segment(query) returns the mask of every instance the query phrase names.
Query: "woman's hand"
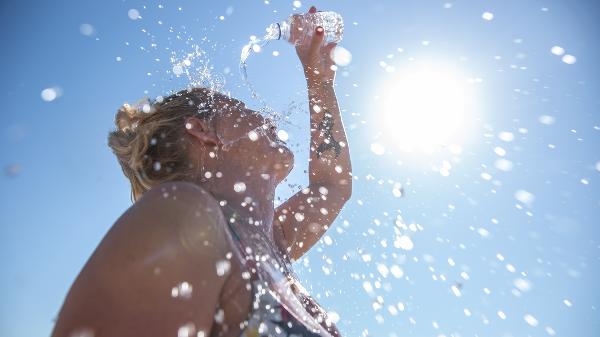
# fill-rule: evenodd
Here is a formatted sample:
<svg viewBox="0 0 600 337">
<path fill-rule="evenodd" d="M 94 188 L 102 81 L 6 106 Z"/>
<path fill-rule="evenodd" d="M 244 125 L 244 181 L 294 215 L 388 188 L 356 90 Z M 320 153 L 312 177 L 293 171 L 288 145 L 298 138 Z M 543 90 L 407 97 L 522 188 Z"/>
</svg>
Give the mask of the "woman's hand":
<svg viewBox="0 0 600 337">
<path fill-rule="evenodd" d="M 320 26 L 315 29 L 311 38 L 300 40 L 295 45 L 298 56 L 303 66 L 306 79 L 309 85 L 333 85 L 336 67 L 331 55 L 337 44 L 333 43 L 324 44 L 324 29 Z M 317 13 L 316 7 L 312 6 L 307 13 Z M 297 15 L 294 19 L 300 19 L 301 15 Z M 292 31 L 292 41 L 294 41 L 294 34 Z"/>
</svg>

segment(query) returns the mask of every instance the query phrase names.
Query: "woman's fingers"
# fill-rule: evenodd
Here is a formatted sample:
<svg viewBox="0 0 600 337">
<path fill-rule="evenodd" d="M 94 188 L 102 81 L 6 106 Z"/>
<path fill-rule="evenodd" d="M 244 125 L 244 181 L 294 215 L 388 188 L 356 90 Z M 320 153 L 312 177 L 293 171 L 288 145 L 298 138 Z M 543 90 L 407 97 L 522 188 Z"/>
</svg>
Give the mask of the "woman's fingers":
<svg viewBox="0 0 600 337">
<path fill-rule="evenodd" d="M 316 27 L 315 32 L 313 35 L 309 51 L 309 55 L 313 56 L 313 57 L 319 54 L 319 51 L 321 47 L 321 45 L 324 39 L 324 30 L 321 26 L 317 26 L 319 27 Z"/>
</svg>

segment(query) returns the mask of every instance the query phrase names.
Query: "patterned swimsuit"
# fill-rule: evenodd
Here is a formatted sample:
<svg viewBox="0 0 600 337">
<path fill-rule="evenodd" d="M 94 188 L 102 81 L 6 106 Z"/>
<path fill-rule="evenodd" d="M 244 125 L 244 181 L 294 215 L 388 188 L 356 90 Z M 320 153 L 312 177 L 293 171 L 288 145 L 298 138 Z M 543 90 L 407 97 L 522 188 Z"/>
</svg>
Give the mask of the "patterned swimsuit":
<svg viewBox="0 0 600 337">
<path fill-rule="evenodd" d="M 255 280 L 252 285 L 253 291 L 253 308 L 242 332 L 239 337 L 320 337 L 329 336 L 318 332 L 314 332 L 304 324 L 300 322 L 283 306 L 274 297 L 265 287 L 264 283 L 259 280 Z"/>
<path fill-rule="evenodd" d="M 335 326 L 330 322 L 321 308 L 311 297 L 306 294 L 298 283 L 294 282 L 294 278 L 286 277 L 282 274 L 278 281 L 268 283 L 256 273 L 251 276 L 252 294 L 252 308 L 246 320 L 242 324 L 242 331 L 239 337 L 342 337 Z M 239 250 L 245 251 L 240 236 L 228 221 L 228 229 Z M 245 254 L 252 267 L 258 268 L 261 263 L 265 266 L 263 262 L 256 263 L 251 254 Z M 290 310 L 290 303 L 302 306 L 302 314 L 297 310 Z M 292 294 L 293 299 L 281 295 L 285 293 Z M 305 309 L 310 308 L 311 313 Z M 301 315 L 301 319 L 297 318 Z"/>
</svg>

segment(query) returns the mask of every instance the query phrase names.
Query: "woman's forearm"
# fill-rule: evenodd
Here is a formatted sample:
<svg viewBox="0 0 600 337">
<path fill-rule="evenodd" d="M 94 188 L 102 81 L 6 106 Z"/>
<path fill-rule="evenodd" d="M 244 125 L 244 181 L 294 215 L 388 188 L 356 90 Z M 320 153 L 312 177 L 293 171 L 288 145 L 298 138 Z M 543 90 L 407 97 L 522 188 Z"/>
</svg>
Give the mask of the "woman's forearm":
<svg viewBox="0 0 600 337">
<path fill-rule="evenodd" d="M 343 125 L 335 91 L 332 83 L 324 83 L 320 81 L 315 81 L 307 77 L 307 82 L 310 116 L 311 134 L 309 168 L 309 180 L 311 186 L 330 186 L 344 192 L 350 197 L 352 189 L 351 163 L 348 143 Z"/>
</svg>

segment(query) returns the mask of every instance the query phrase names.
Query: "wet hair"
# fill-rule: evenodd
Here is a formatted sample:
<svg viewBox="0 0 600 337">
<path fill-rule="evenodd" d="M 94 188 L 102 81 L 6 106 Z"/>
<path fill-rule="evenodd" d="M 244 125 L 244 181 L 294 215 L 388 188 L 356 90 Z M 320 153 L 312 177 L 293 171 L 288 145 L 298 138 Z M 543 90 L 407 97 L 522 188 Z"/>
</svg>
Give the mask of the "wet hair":
<svg viewBox="0 0 600 337">
<path fill-rule="evenodd" d="M 197 117 L 210 122 L 216 111 L 214 107 L 214 99 L 225 95 L 205 88 L 192 88 L 183 90 L 164 98 L 159 97 L 153 102 L 148 100 L 138 102 L 134 107 L 126 103 L 116 112 L 115 121 L 117 130 L 109 132 L 108 139 L 108 144 L 117 158 L 124 174 L 129 180 L 131 184 L 131 196 L 132 202 L 139 200 L 143 193 L 160 183 L 179 180 L 188 180 L 194 177 L 193 167 L 188 152 L 190 140 L 185 131 L 185 118 L 190 117 Z"/>
</svg>

